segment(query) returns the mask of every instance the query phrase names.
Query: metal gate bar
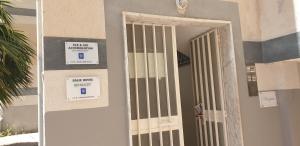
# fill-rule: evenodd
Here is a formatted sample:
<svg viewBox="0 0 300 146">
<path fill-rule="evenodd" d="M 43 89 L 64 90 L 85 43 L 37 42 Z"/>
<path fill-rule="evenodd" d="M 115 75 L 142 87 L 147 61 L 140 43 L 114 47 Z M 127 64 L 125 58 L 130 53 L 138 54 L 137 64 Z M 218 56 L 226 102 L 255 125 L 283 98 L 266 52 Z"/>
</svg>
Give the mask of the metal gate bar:
<svg viewBox="0 0 300 146">
<path fill-rule="evenodd" d="M 205 87 L 206 94 L 205 97 L 206 95 L 207 107 L 208 109 L 206 110 L 210 110 L 211 109 L 210 104 L 210 99 L 208 83 L 208 75 L 207 68 L 206 51 L 206 46 L 204 46 L 202 50 L 202 54 L 204 66 L 204 71 Z M 212 129 L 212 125 L 211 123 L 212 119 L 210 114 L 207 114 L 208 116 L 209 131 L 210 137 L 210 145 L 213 146 L 214 146 L 213 137 Z M 205 36 L 203 36 L 202 39 L 203 44 L 205 45 Z"/>
<path fill-rule="evenodd" d="M 162 26 L 162 28 L 163 34 L 162 32 L 163 38 L 163 44 L 164 60 L 164 65 L 165 73 L 166 81 L 165 79 L 166 85 L 167 100 L 168 110 L 167 108 L 168 112 L 169 122 L 171 119 L 171 107 L 169 89 L 169 79 L 168 74 L 167 61 L 168 63 L 167 58 L 167 53 L 166 38 L 165 26 Z M 170 136 L 170 142 L 171 146 L 173 146 L 173 141 L 172 130 L 169 130 Z"/>
<path fill-rule="evenodd" d="M 201 55 L 200 51 L 201 53 L 201 49 L 203 49 L 203 44 L 202 42 L 202 47 L 200 43 L 200 38 L 197 39 L 198 46 L 197 51 L 198 49 L 198 60 L 199 72 L 200 84 L 201 98 L 203 106 L 203 110 L 205 110 L 204 108 L 206 104 L 204 98 L 204 91 L 203 84 L 200 83 L 203 83 L 202 65 Z M 204 118 L 205 118 L 203 115 L 202 119 L 203 117 L 204 132 L 205 136 L 205 145 L 208 146 L 208 135 L 207 131 L 208 131 L 205 119 Z"/>
<path fill-rule="evenodd" d="M 225 96 L 224 89 L 224 84 L 220 82 L 219 87 L 221 90 L 220 94 L 221 98 L 221 106 L 223 122 L 224 127 L 223 125 L 224 142 L 224 146 L 227 146 L 228 144 L 227 127 L 225 126 L 226 124 L 226 112 L 225 107 L 224 94 Z M 220 52 L 220 48 L 219 44 L 221 43 L 220 40 L 220 36 L 218 32 L 219 31 L 218 29 L 214 31 L 215 36 L 216 50 L 217 62 L 219 70 L 218 73 L 219 79 L 222 79 L 223 77 L 223 73 L 221 69 L 222 67 L 222 56 Z"/>
<path fill-rule="evenodd" d="M 175 26 L 173 26 L 171 27 L 172 33 L 172 48 L 176 51 L 173 51 L 173 56 L 174 69 L 175 87 L 176 97 L 179 98 L 175 101 L 177 101 L 177 116 L 180 117 L 178 121 L 179 122 L 178 125 L 179 137 L 180 141 L 180 146 L 184 146 L 183 130 L 182 125 L 182 113 L 180 97 L 179 77 L 178 72 L 178 67 L 177 54 L 176 31 Z"/>
<path fill-rule="evenodd" d="M 199 98 L 196 97 L 199 97 L 198 79 L 197 74 L 198 74 L 198 70 L 196 68 L 196 63 L 193 63 L 193 70 L 194 74 L 193 75 L 194 85 L 193 89 L 194 87 L 195 98 L 196 96 L 195 101 L 196 105 L 200 104 Z M 203 145 L 203 140 L 202 131 L 201 120 L 201 116 L 198 120 L 198 118 L 195 119 L 196 125 L 200 132 L 197 132 L 197 141 L 198 145 L 204 146 Z M 193 62 L 196 62 L 196 56 L 194 56 L 196 49 L 195 51 L 195 43 L 196 42 L 192 41 L 192 53 L 190 54 L 194 55 L 192 56 Z M 200 136 L 200 140 L 199 138 Z"/>
<path fill-rule="evenodd" d="M 208 33 L 207 35 L 207 39 L 208 49 L 207 47 L 208 52 L 209 64 L 210 76 L 211 88 L 213 107 L 214 116 L 215 132 L 216 145 L 214 146 L 218 146 L 220 145 L 219 140 L 218 126 L 217 122 L 216 107 L 216 99 L 215 95 L 214 80 L 213 73 L 212 62 L 211 45 L 210 37 L 210 33 Z"/>
<path fill-rule="evenodd" d="M 157 101 L 158 113 L 158 120 L 160 123 L 161 119 L 161 108 L 159 86 L 158 68 L 157 53 L 157 48 L 156 44 L 157 46 L 156 35 L 156 30 L 155 25 L 152 26 L 153 34 L 153 40 L 154 54 L 155 68 L 155 72 L 156 90 Z M 162 131 L 159 131 L 160 141 L 160 146 L 163 146 L 163 138 Z M 161 129 L 161 125 L 159 123 L 159 129 Z"/>
<path fill-rule="evenodd" d="M 148 130 L 149 134 L 149 146 L 152 146 L 152 137 L 151 122 L 150 123 L 151 117 L 151 109 L 150 104 L 149 87 L 148 66 L 148 60 L 147 49 L 146 36 L 145 29 L 145 25 L 142 25 L 143 37 L 144 56 L 145 69 L 146 89 L 147 105 L 147 112 L 148 124 L 149 132 Z"/>
<path fill-rule="evenodd" d="M 138 82 L 137 69 L 138 71 L 137 66 L 137 58 L 136 53 L 137 55 L 136 45 L 135 28 L 135 24 L 132 24 L 132 28 L 133 42 L 133 47 L 134 63 L 134 67 L 135 83 L 136 90 L 135 91 L 136 97 L 137 117 L 137 123 L 138 131 L 139 131 L 140 131 L 140 125 L 139 123 L 140 117 L 139 100 Z M 141 146 L 141 134 L 138 132 L 138 146 Z"/>
<path fill-rule="evenodd" d="M 179 88 L 176 44 L 175 27 L 173 26 L 151 24 L 131 23 L 126 25 L 126 35 L 125 40 L 131 40 L 127 42 L 127 55 L 128 81 L 132 80 L 132 84 L 128 84 L 131 89 L 129 93 L 129 110 L 132 106 L 136 106 L 131 110 L 129 115 L 131 120 L 130 124 L 131 146 L 140 146 L 147 145 L 151 146 L 155 145 L 164 146 L 184 146 L 182 123 L 182 118 L 180 96 Z M 176 104 L 176 110 L 177 114 L 172 115 L 172 104 Z M 171 102 L 171 97 L 176 101 L 176 103 Z M 171 96 L 171 91 L 173 95 L 173 88 L 176 94 Z M 169 84 L 174 82 L 174 86 Z M 136 118 L 131 116 L 136 114 Z M 155 104 L 151 102 L 155 100 Z M 163 114 L 167 111 L 167 115 Z M 168 66 L 172 67 L 169 70 Z M 134 96 L 130 96 L 131 93 Z M 171 86 L 172 92 L 170 89 Z"/>
<path fill-rule="evenodd" d="M 226 113 L 224 105 L 224 95 L 222 78 L 223 76 L 221 68 L 221 58 L 219 44 L 220 43 L 218 38 L 219 37 L 217 30 L 212 30 L 192 40 L 192 44 L 193 70 L 193 74 L 195 89 L 195 104 L 198 105 L 200 104 L 203 109 L 203 117 L 199 119 L 202 122 L 199 122 L 200 127 L 198 127 L 199 133 L 200 138 L 198 138 L 198 144 L 201 144 L 201 146 L 221 146 L 220 137 L 220 133 L 218 123 L 223 124 L 223 137 L 222 146 L 227 146 L 227 138 L 226 117 Z M 217 107 L 216 100 L 219 97 L 221 104 L 221 109 L 217 111 Z M 213 65 L 217 65 L 217 69 L 213 68 Z M 217 82 L 219 86 L 215 86 L 215 82 Z M 213 52 L 216 57 L 217 58 L 213 58 Z M 213 74 L 217 71 L 217 75 Z M 215 93 L 219 90 L 219 94 Z M 196 67 L 198 62 L 198 68 Z M 214 52 L 211 51 L 214 49 Z M 220 97 L 215 96 L 219 95 Z"/>
</svg>

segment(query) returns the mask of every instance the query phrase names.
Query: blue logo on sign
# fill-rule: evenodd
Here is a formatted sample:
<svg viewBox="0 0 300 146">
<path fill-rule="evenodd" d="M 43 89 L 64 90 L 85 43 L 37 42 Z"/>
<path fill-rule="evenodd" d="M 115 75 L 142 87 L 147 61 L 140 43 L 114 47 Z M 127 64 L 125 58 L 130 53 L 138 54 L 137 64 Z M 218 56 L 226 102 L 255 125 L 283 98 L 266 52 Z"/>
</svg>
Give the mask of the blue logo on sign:
<svg viewBox="0 0 300 146">
<path fill-rule="evenodd" d="M 86 88 L 81 88 L 80 91 L 81 89 L 81 94 L 86 94 Z"/>
<path fill-rule="evenodd" d="M 80 59 L 84 59 L 84 53 L 78 53 L 79 60 Z"/>
</svg>

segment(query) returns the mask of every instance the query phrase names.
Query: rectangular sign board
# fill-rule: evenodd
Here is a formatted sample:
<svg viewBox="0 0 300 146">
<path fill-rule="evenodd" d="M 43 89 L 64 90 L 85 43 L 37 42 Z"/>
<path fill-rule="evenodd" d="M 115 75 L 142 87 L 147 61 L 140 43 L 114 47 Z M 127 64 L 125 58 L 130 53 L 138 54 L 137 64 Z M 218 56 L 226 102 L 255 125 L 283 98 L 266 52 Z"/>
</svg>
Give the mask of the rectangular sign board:
<svg viewBox="0 0 300 146">
<path fill-rule="evenodd" d="M 68 78 L 66 82 L 67 96 L 68 100 L 73 101 L 79 100 L 96 99 L 100 97 L 100 82 L 98 77 L 71 77 L 73 78 Z"/>
<path fill-rule="evenodd" d="M 264 92 L 259 92 L 260 106 L 261 108 L 274 107 L 278 106 L 277 98 L 276 96 L 276 92 L 274 91 L 268 91 Z"/>
<path fill-rule="evenodd" d="M 78 64 L 99 64 L 98 45 L 98 43 L 92 42 L 65 42 L 65 49 L 66 63 L 67 65 Z"/>
</svg>

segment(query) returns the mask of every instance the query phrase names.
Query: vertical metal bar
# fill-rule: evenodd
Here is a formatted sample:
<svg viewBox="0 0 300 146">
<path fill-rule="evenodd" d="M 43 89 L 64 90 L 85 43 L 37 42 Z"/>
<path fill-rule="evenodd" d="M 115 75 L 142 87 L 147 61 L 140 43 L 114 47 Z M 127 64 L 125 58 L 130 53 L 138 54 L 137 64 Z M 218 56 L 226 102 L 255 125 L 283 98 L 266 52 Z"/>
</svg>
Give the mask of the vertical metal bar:
<svg viewBox="0 0 300 146">
<path fill-rule="evenodd" d="M 176 31 L 175 26 L 172 26 L 172 47 L 174 68 L 175 86 L 177 106 L 178 120 L 179 118 L 178 125 L 180 140 L 180 146 L 184 146 L 183 130 L 182 123 L 182 112 L 180 98 L 181 100 L 180 95 L 179 79 L 178 70 L 177 53 L 176 33 Z"/>
<path fill-rule="evenodd" d="M 146 38 L 145 29 L 145 25 L 142 26 L 143 36 L 143 43 L 144 53 L 144 57 L 145 69 L 144 67 L 145 71 L 146 87 L 147 104 L 148 123 L 149 141 L 149 146 L 152 146 L 152 132 L 151 128 L 152 130 L 151 123 L 151 109 L 150 104 L 149 89 L 148 72 L 148 60 L 147 49 Z"/>
<path fill-rule="evenodd" d="M 203 115 L 200 115 L 199 119 L 199 123 L 200 127 L 199 125 L 200 134 L 200 138 L 201 146 L 205 145 L 204 144 L 203 139 L 203 131 L 202 118 L 201 116 Z M 200 104 L 201 106 L 200 94 L 202 91 L 199 91 L 197 98 L 197 104 Z M 199 77 L 199 85 L 201 85 L 200 76 L 200 67 L 198 70 L 198 74 L 197 74 Z M 197 40 L 198 45 L 197 43 L 197 51 L 195 51 L 199 53 L 200 51 L 199 45 L 200 45 Z M 197 58 L 199 59 L 200 58 L 199 54 Z M 197 87 L 197 90 L 199 90 L 199 87 Z M 198 63 L 199 65 L 199 62 Z M 198 83 L 198 80 L 197 81 Z"/>
<path fill-rule="evenodd" d="M 202 119 L 201 118 L 197 119 L 199 120 L 199 123 L 200 127 L 199 125 L 200 135 L 200 142 L 201 146 L 204 146 L 203 136 L 203 132 L 202 128 L 203 130 L 202 123 Z"/>
<path fill-rule="evenodd" d="M 205 106 L 206 104 L 204 98 L 204 93 L 203 82 L 203 78 L 202 69 L 203 71 L 202 64 L 201 55 L 200 51 L 204 49 L 205 45 L 202 41 L 202 45 L 200 49 L 200 38 L 197 38 L 198 48 L 198 57 L 199 55 L 198 59 L 199 65 L 198 63 L 199 67 L 200 83 L 201 98 L 203 106 L 203 111 L 205 111 Z M 205 136 L 205 146 L 208 146 L 208 138 L 207 129 L 205 117 L 203 115 L 204 134 Z"/>
<path fill-rule="evenodd" d="M 159 81 L 158 67 L 157 54 L 156 34 L 156 30 L 155 25 L 152 25 L 153 35 L 153 40 L 154 54 L 155 68 L 155 72 L 156 88 L 157 103 L 158 109 L 158 120 L 159 130 L 160 142 L 160 146 L 163 146 L 163 139 L 162 130 L 160 125 L 161 119 L 161 111 L 160 98 Z"/>
<path fill-rule="evenodd" d="M 194 55 L 193 56 L 193 61 L 194 73 L 192 74 L 194 74 L 193 78 L 194 76 L 195 88 L 195 94 L 196 92 L 195 99 L 196 105 L 198 105 L 200 103 L 199 98 L 200 94 L 199 93 L 198 78 L 198 73 L 199 73 L 196 66 L 197 58 L 196 52 L 195 41 L 192 41 L 192 51 Z M 197 138 L 199 142 L 199 145 L 201 142 L 201 146 L 203 145 L 202 142 L 203 144 L 203 140 L 201 140 L 202 136 L 200 133 L 202 131 L 201 128 L 201 116 L 199 119 L 199 123 L 198 120 L 198 118 L 196 118 L 197 123 L 198 121 L 199 127 L 198 127 L 199 132 L 200 136 L 199 134 L 200 139 L 199 141 L 199 138 Z"/>
<path fill-rule="evenodd" d="M 217 30 L 214 31 L 216 38 L 215 36 L 216 48 L 216 53 L 218 68 L 218 73 L 220 84 L 219 82 L 221 104 L 222 112 L 223 126 L 224 142 L 224 146 L 228 146 L 227 130 L 226 121 L 226 115 L 224 99 L 225 96 L 224 91 L 223 77 L 222 64 L 222 56 L 220 52 L 220 48 L 221 49 L 219 45 L 220 41 L 219 34 Z"/>
<path fill-rule="evenodd" d="M 213 105 L 214 120 L 215 132 L 216 145 L 214 146 L 218 146 L 220 145 L 219 140 L 219 134 L 217 121 L 216 104 L 214 82 L 213 72 L 212 61 L 211 45 L 210 38 L 210 33 L 208 33 L 207 36 L 208 49 L 209 65 L 210 75 L 211 89 L 211 93 Z"/>
<path fill-rule="evenodd" d="M 167 53 L 166 40 L 165 27 L 163 24 L 162 28 L 163 42 L 164 61 L 165 75 L 166 92 L 167 98 L 168 114 L 169 121 L 170 123 L 172 119 L 171 116 L 171 110 L 169 88 L 169 81 L 168 74 L 167 57 Z M 171 146 L 173 146 L 173 138 L 172 131 L 171 127 L 169 131 L 170 135 L 170 142 Z"/>
<path fill-rule="evenodd" d="M 194 42 L 192 39 L 191 43 L 191 47 L 190 52 L 192 60 L 192 66 L 191 70 L 192 72 L 191 74 L 193 86 L 192 85 L 193 90 L 194 102 L 195 105 L 199 104 L 197 102 L 196 86 L 195 77 L 196 73 L 195 64 L 195 56 L 194 51 L 195 47 L 194 46 Z M 199 131 L 196 132 L 197 138 L 197 146 L 200 146 L 200 141 L 199 137 L 200 139 Z M 198 118 L 196 116 L 198 115 L 195 115 L 196 119 L 195 117 L 195 125 L 198 130 L 200 127 L 200 125 L 198 125 Z"/>
<path fill-rule="evenodd" d="M 135 89 L 136 95 L 136 100 L 137 116 L 137 125 L 138 133 L 137 131 L 138 135 L 138 145 L 141 146 L 141 142 L 140 125 L 140 117 L 139 100 L 139 93 L 138 89 L 139 89 L 138 83 L 138 79 L 137 72 L 138 72 L 137 65 L 136 43 L 135 36 L 135 25 L 133 22 L 132 26 L 133 40 L 133 49 L 134 61 L 134 65 L 135 79 L 136 91 Z"/>
<path fill-rule="evenodd" d="M 36 7 L 37 11 L 37 15 L 36 19 L 37 23 L 37 59 L 38 63 L 36 73 L 37 71 L 38 80 L 37 85 L 38 83 L 38 121 L 39 141 L 39 146 L 45 146 L 45 110 L 44 91 L 43 77 L 44 69 L 44 43 L 43 24 L 43 1 L 41 0 L 37 0 Z"/>
<path fill-rule="evenodd" d="M 131 107 L 130 84 L 129 66 L 128 47 L 127 31 L 126 22 L 126 16 L 123 12 L 123 28 L 124 44 L 124 48 L 125 68 L 126 79 L 126 83 L 127 89 L 126 87 L 127 95 L 127 106 L 129 113 L 128 111 L 129 131 L 129 146 L 132 146 L 132 128 L 131 111 Z"/>
<path fill-rule="evenodd" d="M 207 112 L 209 125 L 210 138 L 210 142 L 211 146 L 214 146 L 213 136 L 212 129 L 212 123 L 211 125 L 212 118 L 210 116 L 210 102 L 208 82 L 208 78 L 206 57 L 206 52 L 205 39 L 206 35 L 205 34 L 202 38 L 202 42 L 204 45 L 204 46 L 202 50 L 203 59 L 204 69 L 204 73 L 205 85 L 207 106 L 208 109 L 207 110 L 208 114 Z"/>
</svg>

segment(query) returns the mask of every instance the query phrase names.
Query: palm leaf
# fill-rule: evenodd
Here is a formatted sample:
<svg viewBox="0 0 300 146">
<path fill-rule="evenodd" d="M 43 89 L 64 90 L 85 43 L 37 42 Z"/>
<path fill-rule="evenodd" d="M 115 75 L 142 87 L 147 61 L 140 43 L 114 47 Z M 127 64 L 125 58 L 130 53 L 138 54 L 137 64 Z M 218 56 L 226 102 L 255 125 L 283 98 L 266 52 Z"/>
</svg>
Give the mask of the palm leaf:
<svg viewBox="0 0 300 146">
<path fill-rule="evenodd" d="M 0 0 L 0 107 L 6 107 L 13 102 L 13 100 L 19 96 L 22 88 L 27 88 L 30 84 L 32 79 L 32 75 L 30 72 L 30 68 L 33 62 L 31 61 L 35 54 L 35 51 L 31 47 L 28 42 L 28 38 L 24 35 L 22 31 L 15 30 L 12 26 L 12 17 L 5 9 L 5 7 L 11 7 L 10 2 L 5 0 Z"/>
<path fill-rule="evenodd" d="M 11 14 L 7 11 L 4 9 L 7 7 L 12 7 L 11 4 L 11 2 L 6 0 L 0 0 L 0 21 L 1 19 L 0 23 L 1 22 L 3 23 L 11 26 L 12 22 L 12 18 Z"/>
</svg>

